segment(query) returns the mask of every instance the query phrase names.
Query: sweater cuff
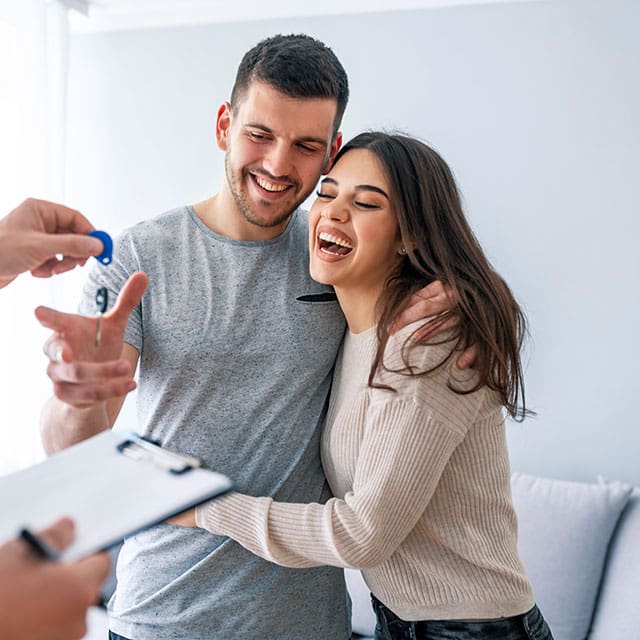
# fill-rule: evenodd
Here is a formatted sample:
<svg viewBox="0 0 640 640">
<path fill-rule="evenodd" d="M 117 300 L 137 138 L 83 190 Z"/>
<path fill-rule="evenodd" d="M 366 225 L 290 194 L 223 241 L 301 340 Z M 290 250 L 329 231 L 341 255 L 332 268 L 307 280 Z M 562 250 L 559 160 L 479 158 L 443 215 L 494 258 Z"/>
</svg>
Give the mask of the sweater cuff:
<svg viewBox="0 0 640 640">
<path fill-rule="evenodd" d="M 234 492 L 230 492 L 225 495 L 204 503 L 196 507 L 195 517 L 196 525 L 199 527 L 217 535 L 225 535 L 221 526 L 221 522 L 230 509 L 231 513 L 237 510 L 233 505 L 241 502 L 241 494 Z M 231 503 L 226 505 L 225 509 L 225 503 Z"/>
<path fill-rule="evenodd" d="M 210 507 L 213 503 L 213 501 L 209 501 L 197 506 L 195 510 L 195 520 L 197 527 L 207 530 L 209 530 L 207 523 L 207 512 Z M 209 531 L 212 533 L 214 531 Z"/>
<path fill-rule="evenodd" d="M 232 492 L 196 507 L 196 525 L 216 535 L 231 535 L 235 540 L 239 535 L 243 538 L 251 539 L 254 544 L 260 544 L 262 538 L 265 534 L 267 514 L 273 499 L 264 497 L 259 499 L 236 492 Z"/>
</svg>

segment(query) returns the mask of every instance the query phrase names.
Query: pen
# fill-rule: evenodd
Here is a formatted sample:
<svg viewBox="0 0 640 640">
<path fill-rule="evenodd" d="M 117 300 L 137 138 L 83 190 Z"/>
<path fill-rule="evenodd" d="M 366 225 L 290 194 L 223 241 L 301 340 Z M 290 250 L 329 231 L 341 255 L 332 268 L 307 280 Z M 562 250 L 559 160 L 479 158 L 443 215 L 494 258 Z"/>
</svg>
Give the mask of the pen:
<svg viewBox="0 0 640 640">
<path fill-rule="evenodd" d="M 19 534 L 20 538 L 27 543 L 36 554 L 43 559 L 54 561 L 59 560 L 59 553 L 51 547 L 39 537 L 26 528 L 22 528 Z"/>
<path fill-rule="evenodd" d="M 60 554 L 42 539 L 27 528 L 22 528 L 19 533 L 19 537 L 42 559 L 53 561 L 55 562 L 59 560 Z M 104 597 L 100 596 L 99 601 L 94 605 L 106 610 L 107 606 Z"/>
</svg>

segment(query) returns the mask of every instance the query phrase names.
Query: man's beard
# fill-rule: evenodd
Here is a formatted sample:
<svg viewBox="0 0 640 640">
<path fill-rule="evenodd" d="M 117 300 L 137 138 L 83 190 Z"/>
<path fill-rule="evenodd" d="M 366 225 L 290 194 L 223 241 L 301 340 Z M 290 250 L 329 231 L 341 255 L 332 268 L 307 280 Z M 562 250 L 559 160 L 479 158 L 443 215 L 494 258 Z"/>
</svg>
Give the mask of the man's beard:
<svg viewBox="0 0 640 640">
<path fill-rule="evenodd" d="M 282 211 L 267 219 L 258 218 L 254 213 L 251 204 L 242 189 L 245 176 L 244 171 L 240 175 L 240 180 L 236 179 L 237 175 L 233 172 L 230 160 L 230 154 L 227 152 L 225 156 L 225 171 L 227 183 L 235 203 L 245 219 L 250 223 L 256 226 L 264 228 L 269 228 L 279 226 L 288 220 L 294 212 L 306 198 L 308 194 L 296 200 Z"/>
</svg>

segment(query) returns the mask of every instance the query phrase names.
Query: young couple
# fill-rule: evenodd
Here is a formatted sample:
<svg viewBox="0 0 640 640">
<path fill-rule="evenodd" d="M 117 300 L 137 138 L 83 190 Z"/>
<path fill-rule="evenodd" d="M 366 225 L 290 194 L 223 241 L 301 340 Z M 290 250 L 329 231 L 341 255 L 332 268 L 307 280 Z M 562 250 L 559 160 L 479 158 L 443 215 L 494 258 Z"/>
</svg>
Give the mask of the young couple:
<svg viewBox="0 0 640 640">
<path fill-rule="evenodd" d="M 111 603 L 111 637 L 147 640 L 154 638 L 348 638 L 348 621 L 340 566 L 362 568 L 378 619 L 376 638 L 549 640 L 552 636 L 537 607 L 516 548 L 516 519 L 511 502 L 503 410 L 518 418 L 525 414 L 520 354 L 524 319 L 507 286 L 491 267 L 466 222 L 452 173 L 434 149 L 404 134 L 362 133 L 342 147 L 339 126 L 348 95 L 346 73 L 329 48 L 306 36 L 276 36 L 260 43 L 243 57 L 230 100 L 218 110 L 216 141 L 225 154 L 225 180 L 216 196 L 200 204 L 175 210 L 126 231 L 117 243 L 113 267 L 94 271 L 86 289 L 83 309 L 90 314 L 97 285 L 121 294 L 103 322 L 101 347 L 93 344 L 94 319 L 38 309 L 39 320 L 56 332 L 46 345 L 55 392 L 43 415 L 43 439 L 51 452 L 112 426 L 140 361 L 139 429 L 167 446 L 201 457 L 207 465 L 232 477 L 238 491 L 125 541 L 118 563 L 118 587 Z M 297 208 L 310 192 L 324 172 L 308 219 Z M 459 355 L 473 346 L 474 368 L 458 368 Z M 435 290 L 448 292 L 421 306 L 412 303 Z M 333 496 L 325 490 L 323 469 Z"/>
</svg>

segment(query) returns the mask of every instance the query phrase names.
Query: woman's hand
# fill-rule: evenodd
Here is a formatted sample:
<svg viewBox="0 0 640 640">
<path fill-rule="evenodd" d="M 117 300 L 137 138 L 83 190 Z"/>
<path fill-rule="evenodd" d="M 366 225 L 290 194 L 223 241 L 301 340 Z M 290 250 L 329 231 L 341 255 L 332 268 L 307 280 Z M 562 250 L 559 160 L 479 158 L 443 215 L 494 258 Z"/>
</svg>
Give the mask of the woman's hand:
<svg viewBox="0 0 640 640">
<path fill-rule="evenodd" d="M 195 518 L 196 510 L 195 508 L 192 508 L 168 519 L 165 523 L 179 526 L 195 528 L 197 526 Z"/>
</svg>

